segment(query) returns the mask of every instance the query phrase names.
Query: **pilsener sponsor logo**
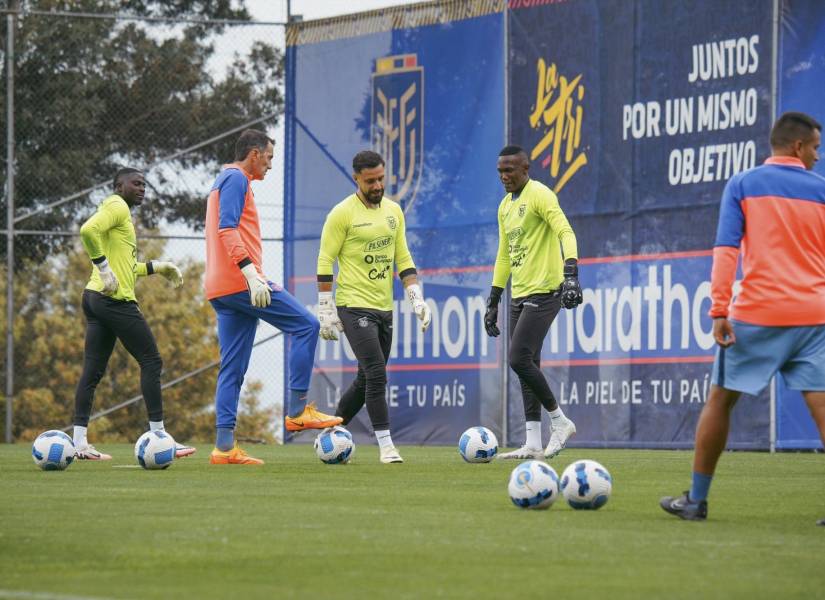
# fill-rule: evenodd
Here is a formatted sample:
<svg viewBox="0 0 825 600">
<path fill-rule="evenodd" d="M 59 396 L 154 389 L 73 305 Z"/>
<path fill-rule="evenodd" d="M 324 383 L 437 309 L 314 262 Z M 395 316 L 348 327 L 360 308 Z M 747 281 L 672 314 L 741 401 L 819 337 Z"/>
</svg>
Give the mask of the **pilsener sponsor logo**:
<svg viewBox="0 0 825 600">
<path fill-rule="evenodd" d="M 392 236 L 382 236 L 371 241 L 365 244 L 363 251 L 366 252 L 373 252 L 384 248 L 390 245 L 392 241 Z"/>
</svg>

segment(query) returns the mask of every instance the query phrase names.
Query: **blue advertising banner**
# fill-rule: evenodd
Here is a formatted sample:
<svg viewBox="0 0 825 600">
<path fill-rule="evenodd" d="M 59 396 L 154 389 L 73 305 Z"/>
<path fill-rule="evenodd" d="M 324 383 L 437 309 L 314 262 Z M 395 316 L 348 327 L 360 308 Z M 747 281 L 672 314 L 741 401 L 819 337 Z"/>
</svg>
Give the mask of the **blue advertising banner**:
<svg viewBox="0 0 825 600">
<path fill-rule="evenodd" d="M 786 0 L 782 2 L 779 50 L 779 61 L 777 77 L 779 83 L 778 98 L 778 113 L 789 111 L 800 111 L 812 115 L 821 123 L 825 123 L 825 112 L 822 101 L 825 96 L 825 4 L 817 0 Z M 777 380 L 776 447 L 782 449 L 799 449 L 822 448 L 820 436 L 800 393 L 786 388 L 780 376 Z M 825 161 L 821 160 L 814 167 L 815 171 L 825 176 Z"/>
<path fill-rule="evenodd" d="M 708 310 L 711 255 L 722 189 L 730 176 L 761 163 L 769 155 L 768 136 L 771 124 L 772 1 L 750 2 L 627 0 L 571 0 L 557 2 L 512 2 L 508 17 L 510 140 L 527 148 L 531 161 L 531 175 L 555 189 L 577 235 L 585 303 L 575 311 L 562 311 L 544 347 L 543 366 L 566 411 L 577 423 L 576 443 L 590 446 L 691 447 L 696 420 L 706 397 L 714 351 Z M 758 408 L 735 414 L 730 445 L 745 448 L 767 448 L 770 438 L 769 394 L 746 400 Z M 523 442 L 523 411 L 517 384 L 511 381 L 508 414 L 509 441 L 516 444 Z"/>
<path fill-rule="evenodd" d="M 486 1 L 440 6 L 427 5 L 392 9 L 355 21 L 348 18 L 299 24 L 289 27 L 287 56 L 292 72 L 287 130 L 288 218 L 286 235 L 290 251 L 287 262 L 288 286 L 308 307 L 317 303 L 316 266 L 321 229 L 329 209 L 355 191 L 350 165 L 353 156 L 362 149 L 375 149 L 386 161 L 386 195 L 399 202 L 405 211 L 408 242 L 433 313 L 432 327 L 422 334 L 395 278 L 394 343 L 387 390 L 393 439 L 401 443 L 456 443 L 464 429 L 482 423 L 501 434 L 501 384 L 499 348 L 483 332 L 483 313 L 497 241 L 496 212 L 500 187 L 494 161 L 504 142 L 504 27 L 502 2 Z M 346 339 L 339 342 L 320 341 L 310 395 L 324 411 L 332 411 L 340 395 L 354 378 L 358 366 Z M 373 433 L 365 409 L 349 427 L 363 441 Z"/>
<path fill-rule="evenodd" d="M 562 310 L 547 335 L 542 352 L 542 367 L 562 408 L 577 424 L 576 444 L 602 447 L 692 448 L 695 423 L 708 395 L 715 345 L 709 316 L 711 251 L 688 251 L 663 254 L 607 257 L 582 259 L 580 280 L 583 287 L 583 303 L 574 311 Z M 770 414 L 767 391 L 758 398 L 742 399 L 753 408 L 734 412 L 730 444 L 731 448 L 764 448 L 769 441 Z M 517 381 L 510 381 L 509 425 L 513 436 L 523 435 L 523 409 Z"/>
</svg>

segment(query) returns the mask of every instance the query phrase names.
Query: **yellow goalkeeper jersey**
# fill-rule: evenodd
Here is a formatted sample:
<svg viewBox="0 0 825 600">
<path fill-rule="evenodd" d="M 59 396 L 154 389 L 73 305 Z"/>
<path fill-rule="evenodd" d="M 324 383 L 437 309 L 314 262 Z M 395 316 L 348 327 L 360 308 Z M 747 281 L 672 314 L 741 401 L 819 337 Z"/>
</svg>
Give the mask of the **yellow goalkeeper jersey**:
<svg viewBox="0 0 825 600">
<path fill-rule="evenodd" d="M 556 194 L 541 182 L 530 179 L 515 200 L 512 194 L 507 194 L 501 202 L 498 210 L 499 242 L 493 277 L 493 286 L 504 288 L 508 279 L 512 274 L 512 297 L 518 298 L 537 293 L 545 293 L 557 289 L 563 281 L 564 259 L 573 258 L 578 259 L 576 237 L 559 205 Z"/>
<path fill-rule="evenodd" d="M 393 263 L 401 274 L 416 268 L 406 242 L 404 215 L 400 205 L 385 197 L 376 209 L 368 209 L 356 194 L 352 194 L 334 207 L 327 216 L 322 232 L 316 273 L 320 276 L 332 276 L 334 261 L 338 259 L 338 272 L 336 292 L 336 304 L 340 306 L 375 309 L 388 311 L 392 309 L 392 289 Z"/>
<path fill-rule="evenodd" d="M 105 255 L 119 283 L 118 289 L 111 297 L 116 300 L 135 301 L 135 283 L 138 276 L 147 276 L 147 264 L 137 261 L 137 250 L 135 230 L 131 218 L 129 206 L 121 196 L 114 194 L 105 199 L 99 206 L 97 212 L 84 223 L 80 230 L 81 241 L 90 258 L 95 259 Z M 103 285 L 97 266 L 93 266 L 91 276 L 85 288 L 99 292 L 103 290 Z"/>
</svg>

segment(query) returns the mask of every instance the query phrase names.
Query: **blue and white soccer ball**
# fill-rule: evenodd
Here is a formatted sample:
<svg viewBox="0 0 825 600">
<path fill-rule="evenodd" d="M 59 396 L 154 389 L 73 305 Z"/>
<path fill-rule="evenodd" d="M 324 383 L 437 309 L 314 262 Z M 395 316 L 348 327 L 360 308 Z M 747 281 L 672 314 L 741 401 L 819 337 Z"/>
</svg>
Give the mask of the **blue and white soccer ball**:
<svg viewBox="0 0 825 600">
<path fill-rule="evenodd" d="M 326 464 L 343 464 L 349 462 L 353 455 L 355 450 L 355 446 L 351 434 L 346 428 L 339 426 L 325 429 L 318 434 L 314 442 L 314 449 L 319 459 Z"/>
<path fill-rule="evenodd" d="M 75 457 L 75 447 L 71 437 L 62 431 L 56 430 L 50 430 L 40 434 L 35 440 L 32 447 L 32 454 L 35 464 L 42 469 L 47 471 L 56 470 L 64 470 L 72 463 Z"/>
<path fill-rule="evenodd" d="M 148 431 L 141 435 L 135 445 L 135 457 L 138 462 L 144 469 L 153 470 L 166 469 L 171 465 L 175 457 L 176 447 L 176 443 L 172 436 L 162 430 Z"/>
<path fill-rule="evenodd" d="M 531 460 L 520 464 L 511 473 L 508 489 L 511 501 L 518 507 L 528 509 L 545 509 L 550 507 L 555 501 L 559 494 L 559 479 L 555 470 L 543 461 Z"/>
<path fill-rule="evenodd" d="M 466 462 L 473 463 L 486 463 L 493 460 L 498 450 L 498 444 L 497 439 L 491 430 L 481 426 L 468 428 L 460 437 L 458 448 L 461 455 Z"/>
<path fill-rule="evenodd" d="M 564 496 L 570 506 L 575 509 L 598 509 L 606 504 L 612 492 L 612 477 L 604 466 L 594 460 L 580 460 L 569 465 L 563 472 L 561 482 L 561 489 Z"/>
</svg>

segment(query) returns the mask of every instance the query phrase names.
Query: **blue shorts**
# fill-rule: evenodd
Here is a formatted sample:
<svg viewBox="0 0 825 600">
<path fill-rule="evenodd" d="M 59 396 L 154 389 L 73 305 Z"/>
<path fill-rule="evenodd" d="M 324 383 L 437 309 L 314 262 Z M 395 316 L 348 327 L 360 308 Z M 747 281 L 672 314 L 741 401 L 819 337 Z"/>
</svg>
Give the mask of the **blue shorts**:
<svg viewBox="0 0 825 600">
<path fill-rule="evenodd" d="M 757 396 L 768 384 L 777 371 L 781 373 L 789 389 L 801 391 L 825 391 L 825 325 L 788 327 L 774 327 L 754 325 L 731 320 L 737 343 L 725 349 L 718 346 L 713 367 L 712 382 L 720 387 Z"/>
</svg>

